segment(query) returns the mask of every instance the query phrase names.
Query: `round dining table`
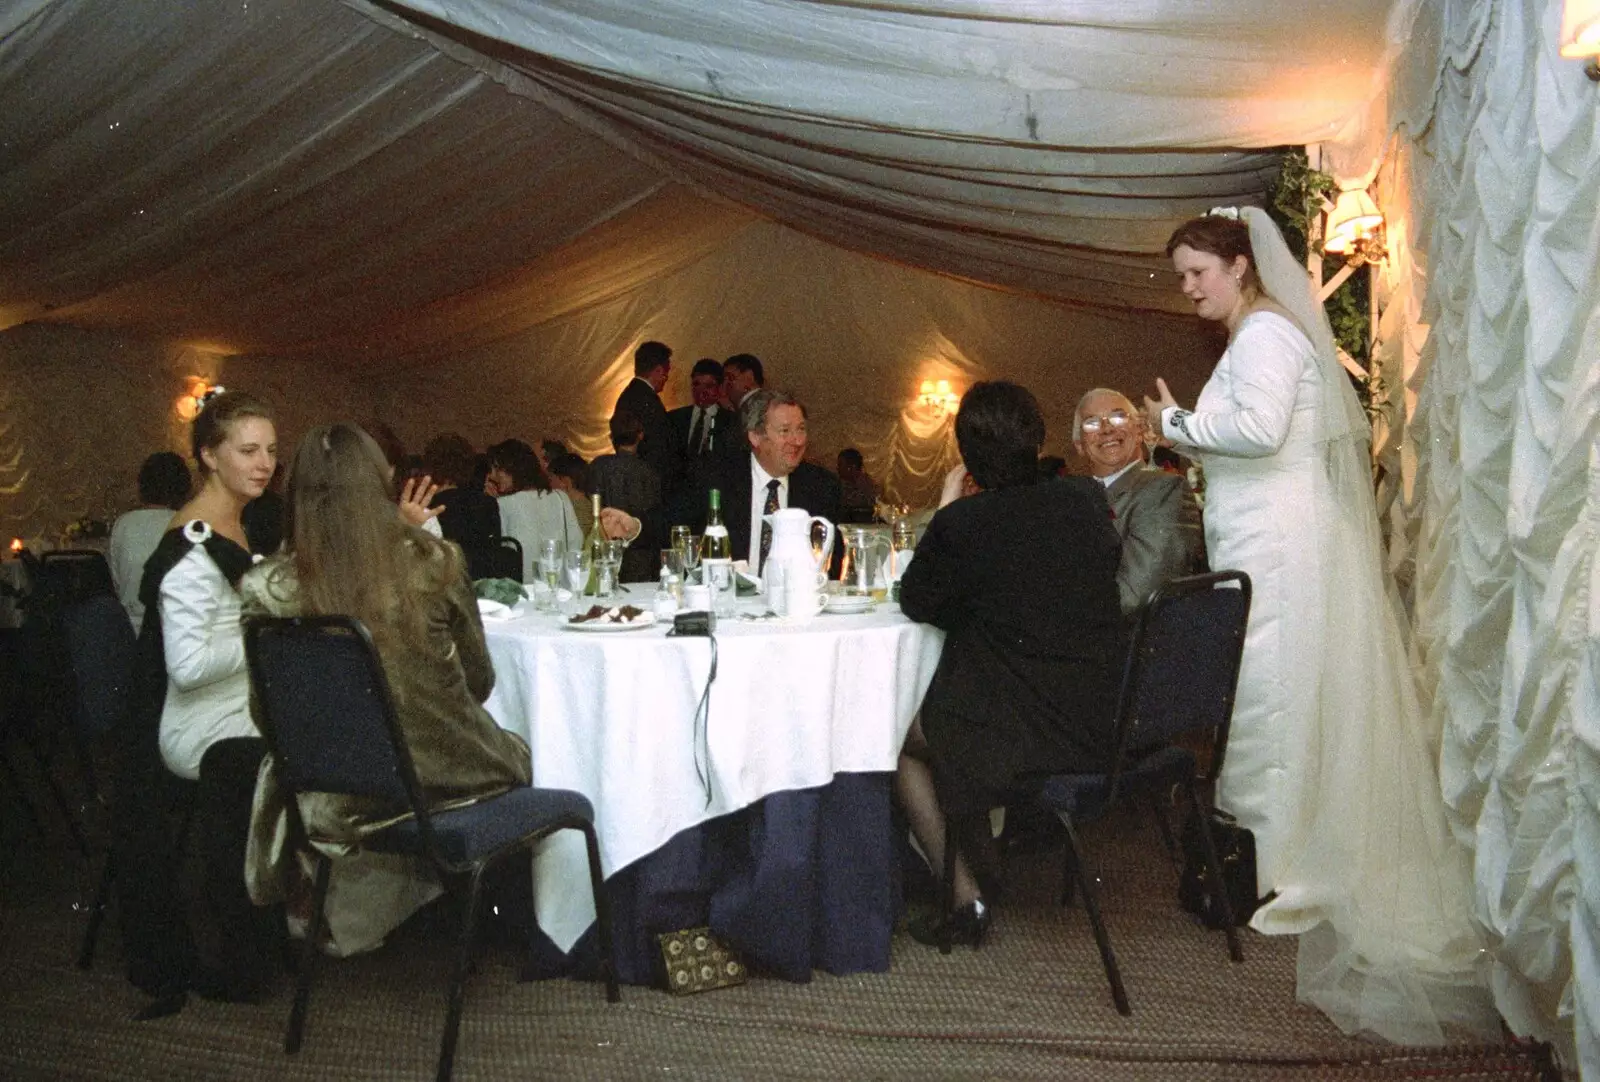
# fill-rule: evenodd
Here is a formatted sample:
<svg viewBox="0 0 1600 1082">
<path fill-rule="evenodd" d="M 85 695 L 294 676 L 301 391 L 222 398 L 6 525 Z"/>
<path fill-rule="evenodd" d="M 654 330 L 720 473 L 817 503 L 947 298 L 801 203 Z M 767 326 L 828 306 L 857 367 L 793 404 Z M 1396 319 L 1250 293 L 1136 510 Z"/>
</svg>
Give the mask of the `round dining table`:
<svg viewBox="0 0 1600 1082">
<path fill-rule="evenodd" d="M 805 980 L 813 965 L 836 972 L 885 969 L 896 903 L 885 880 L 894 849 L 889 821 L 889 777 L 938 661 L 944 633 L 906 618 L 892 602 L 855 616 L 824 613 L 794 623 L 763 617 L 759 598 L 716 623 L 714 637 L 669 635 L 670 618 L 647 627 L 585 628 L 558 614 L 536 612 L 531 601 L 483 622 L 497 680 L 486 707 L 499 724 L 529 743 L 535 786 L 577 790 L 592 802 L 607 883 L 626 871 L 655 879 L 661 894 L 681 893 L 686 858 L 703 890 L 737 900 L 707 902 L 712 927 L 729 935 L 769 968 Z M 535 859 L 534 905 L 541 929 L 561 952 L 569 951 L 594 921 L 581 836 L 566 830 L 542 842 Z M 613 895 L 620 936 L 645 946 L 667 916 Z M 846 922 L 845 943 L 773 944 L 766 959 L 758 940 L 786 920 L 807 940 L 811 924 Z M 729 866 L 725 844 L 729 822 L 738 823 L 740 855 Z M 618 961 L 624 979 L 647 980 L 639 962 Z"/>
</svg>

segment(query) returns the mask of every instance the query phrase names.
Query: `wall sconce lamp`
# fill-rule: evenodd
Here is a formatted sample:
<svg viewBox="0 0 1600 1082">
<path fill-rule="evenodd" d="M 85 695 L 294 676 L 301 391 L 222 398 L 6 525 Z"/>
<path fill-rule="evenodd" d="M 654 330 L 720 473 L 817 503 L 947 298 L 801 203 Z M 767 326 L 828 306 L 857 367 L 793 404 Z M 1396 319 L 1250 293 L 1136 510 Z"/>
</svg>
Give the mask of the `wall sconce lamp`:
<svg viewBox="0 0 1600 1082">
<path fill-rule="evenodd" d="M 947 413 L 958 409 L 961 397 L 953 391 L 949 379 L 925 380 L 921 383 L 918 401 L 921 405 L 933 407 Z"/>
<path fill-rule="evenodd" d="M 24 550 L 25 545 L 21 537 L 13 537 L 10 542 L 9 551 L 14 555 L 18 555 Z"/>
<path fill-rule="evenodd" d="M 179 418 L 185 422 L 191 422 L 196 417 L 207 400 L 215 392 L 219 392 L 224 388 L 211 386 L 206 380 L 198 377 L 189 379 L 185 393 L 179 396 L 175 402 L 174 408 Z"/>
<path fill-rule="evenodd" d="M 1589 79 L 1600 82 L 1600 0 L 1565 0 L 1559 43 L 1560 56 L 1568 58 L 1587 58 L 1583 70 Z"/>
<path fill-rule="evenodd" d="M 1384 255 L 1382 232 L 1384 221 L 1383 216 L 1365 190 L 1357 189 L 1340 193 L 1328 215 L 1323 247 L 1325 252 L 1345 257 L 1348 263 L 1358 266 L 1368 261 L 1381 260 Z"/>
</svg>

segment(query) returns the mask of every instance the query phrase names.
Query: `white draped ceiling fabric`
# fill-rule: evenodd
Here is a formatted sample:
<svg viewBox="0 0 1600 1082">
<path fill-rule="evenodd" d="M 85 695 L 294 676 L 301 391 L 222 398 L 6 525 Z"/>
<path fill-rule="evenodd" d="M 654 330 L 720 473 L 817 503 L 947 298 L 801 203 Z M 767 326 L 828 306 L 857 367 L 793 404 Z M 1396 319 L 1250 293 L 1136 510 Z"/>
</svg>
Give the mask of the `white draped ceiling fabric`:
<svg viewBox="0 0 1600 1082">
<path fill-rule="evenodd" d="M 1134 390 L 1165 366 L 1189 395 L 1205 375 L 1160 251 L 1173 224 L 1212 205 L 1259 201 L 1283 145 L 1324 143 L 1344 180 L 1377 183 L 1390 220 L 1379 355 L 1400 409 L 1389 449 L 1410 498 L 1393 506 L 1457 832 L 1476 849 L 1481 917 L 1503 942 L 1496 994 L 1514 1027 L 1594 1049 L 1600 1026 L 1600 601 L 1593 550 L 1600 535 L 1596 91 L 1553 47 L 1560 0 L 1346 0 L 1332 5 L 1236 0 L 247 0 L 210 4 L 128 4 L 115 0 L 12 0 L 0 19 L 0 521 L 41 524 L 92 440 L 64 431 L 33 390 L 160 398 L 184 366 L 292 395 L 312 378 L 333 413 L 395 416 L 413 438 L 452 424 L 475 438 L 543 434 L 514 427 L 532 413 L 595 450 L 630 348 L 644 335 L 672 340 L 681 360 L 755 347 L 818 405 L 818 429 L 919 494 L 949 459 L 948 428 L 894 388 L 927 376 L 1016 376 L 1047 392 L 1053 427 L 1087 381 L 1124 379 Z M 96 373 L 122 358 L 142 359 L 156 376 Z M 172 348 L 126 347 L 116 335 L 142 335 Z"/>
<path fill-rule="evenodd" d="M 1390 371 L 1403 377 L 1410 418 L 1403 455 L 1411 497 L 1415 619 L 1425 678 L 1442 738 L 1441 778 L 1456 834 L 1473 847 L 1480 917 L 1500 941 L 1494 980 L 1497 1005 L 1515 1031 L 1556 1041 L 1590 1079 L 1600 1079 L 1600 136 L 1600 88 L 1557 52 L 1560 0 L 1458 0 L 1419 6 L 1388 100 L 1397 139 L 1381 186 L 1391 223 L 1391 306 L 1384 330 Z"/>
</svg>

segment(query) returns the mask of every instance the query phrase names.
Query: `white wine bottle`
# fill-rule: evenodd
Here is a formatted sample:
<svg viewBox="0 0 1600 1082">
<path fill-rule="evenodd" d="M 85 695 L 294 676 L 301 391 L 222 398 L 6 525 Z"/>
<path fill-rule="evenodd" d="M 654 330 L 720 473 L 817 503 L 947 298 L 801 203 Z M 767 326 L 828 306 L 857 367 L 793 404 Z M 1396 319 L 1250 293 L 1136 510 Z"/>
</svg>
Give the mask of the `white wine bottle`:
<svg viewBox="0 0 1600 1082">
<path fill-rule="evenodd" d="M 600 492 L 591 493 L 592 523 L 584 542 L 584 547 L 590 566 L 589 576 L 584 591 L 584 596 L 598 596 L 600 592 L 602 568 L 606 555 L 605 540 L 601 525 L 602 502 Z"/>
<path fill-rule="evenodd" d="M 713 610 L 719 615 L 731 615 L 735 607 L 736 591 L 730 536 L 721 516 L 719 489 L 710 489 L 707 523 L 701 539 L 701 557 L 702 581 L 711 589 Z"/>
</svg>

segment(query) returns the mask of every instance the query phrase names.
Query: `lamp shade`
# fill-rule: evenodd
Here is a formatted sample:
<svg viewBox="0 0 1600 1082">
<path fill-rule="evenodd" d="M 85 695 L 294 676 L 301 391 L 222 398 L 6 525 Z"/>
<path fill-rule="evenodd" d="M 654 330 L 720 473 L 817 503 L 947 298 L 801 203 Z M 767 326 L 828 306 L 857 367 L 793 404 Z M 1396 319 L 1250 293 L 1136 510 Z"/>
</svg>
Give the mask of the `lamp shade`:
<svg viewBox="0 0 1600 1082">
<path fill-rule="evenodd" d="M 1342 254 L 1351 250 L 1359 239 L 1375 231 L 1383 225 L 1383 217 L 1365 190 L 1342 191 L 1329 214 L 1324 251 L 1336 254 Z"/>
<path fill-rule="evenodd" d="M 1567 58 L 1580 58 L 1600 55 L 1600 0 L 1565 0 L 1559 43 L 1560 55 Z"/>
</svg>

